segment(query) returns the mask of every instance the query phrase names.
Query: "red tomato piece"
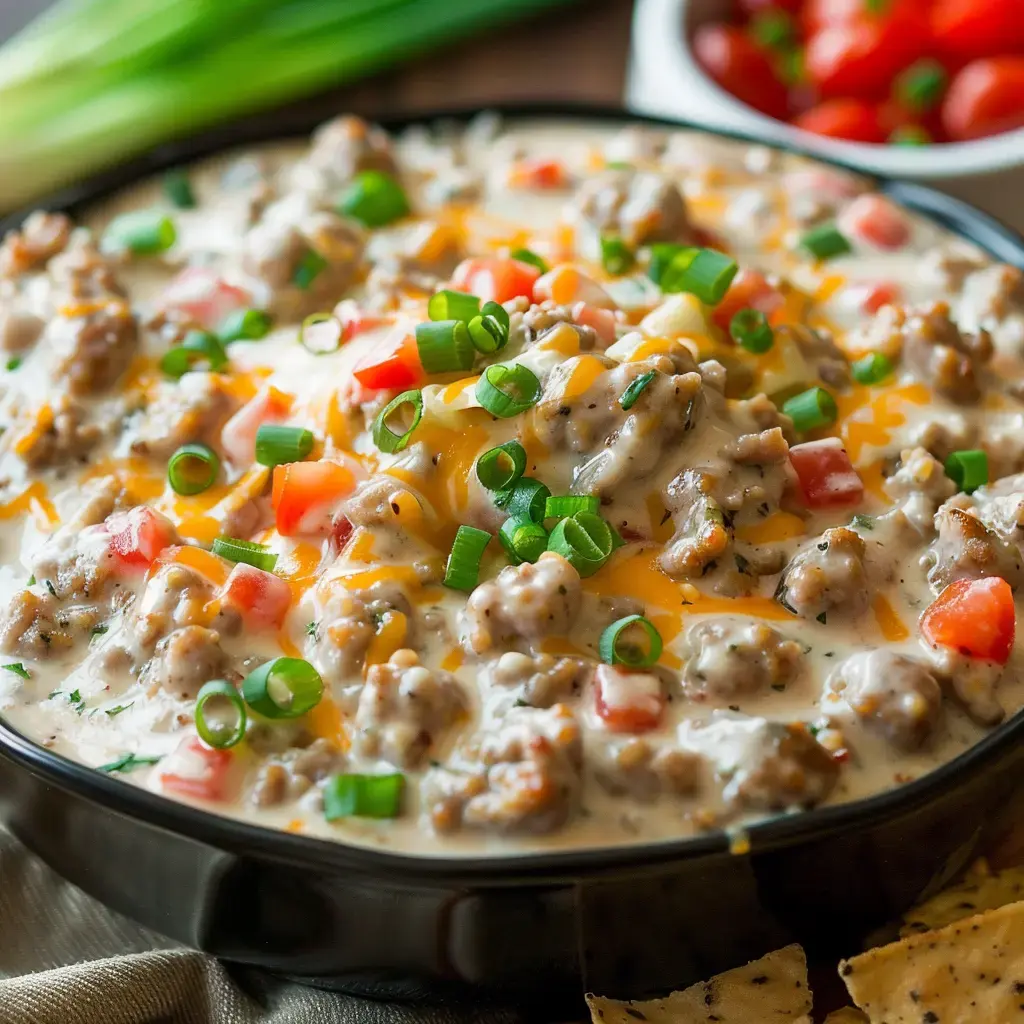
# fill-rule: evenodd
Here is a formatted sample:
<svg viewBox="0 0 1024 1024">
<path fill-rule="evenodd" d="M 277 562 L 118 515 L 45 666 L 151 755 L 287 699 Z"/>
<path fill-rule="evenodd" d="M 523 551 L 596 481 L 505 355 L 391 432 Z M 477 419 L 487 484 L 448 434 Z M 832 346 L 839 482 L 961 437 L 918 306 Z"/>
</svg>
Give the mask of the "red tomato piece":
<svg viewBox="0 0 1024 1024">
<path fill-rule="evenodd" d="M 291 603 L 291 589 L 286 581 L 272 573 L 244 563 L 237 563 L 231 571 L 219 595 L 222 602 L 240 613 L 247 627 L 254 629 L 280 629 Z"/>
<path fill-rule="evenodd" d="M 285 464 L 274 467 L 271 500 L 278 532 L 283 536 L 292 536 L 305 533 L 327 535 L 331 532 L 334 509 L 338 502 L 354 490 L 356 481 L 354 475 L 345 465 L 325 460 Z"/>
<path fill-rule="evenodd" d="M 900 300 L 902 293 L 898 285 L 893 282 L 884 281 L 873 284 L 854 285 L 845 290 L 850 304 L 854 307 L 867 314 L 874 314 L 884 306 L 896 303 Z"/>
<path fill-rule="evenodd" d="M 397 328 L 378 343 L 358 361 L 352 371 L 355 378 L 363 387 L 373 390 L 411 388 L 421 383 L 426 375 L 421 363 L 414 335 Z"/>
<path fill-rule="evenodd" d="M 340 322 L 342 326 L 342 341 L 346 342 L 363 333 L 393 323 L 394 316 L 374 314 L 361 309 L 354 299 L 345 299 L 338 303 L 334 310 L 334 315 Z"/>
<path fill-rule="evenodd" d="M 788 113 L 788 96 L 786 88 L 777 76 L 767 55 L 751 41 L 741 27 L 719 24 L 700 26 L 694 36 L 692 46 L 695 57 L 704 70 L 721 88 L 749 106 L 771 117 L 785 119 Z"/>
<path fill-rule="evenodd" d="M 864 143 L 880 143 L 885 141 L 885 134 L 880 123 L 878 108 L 872 103 L 852 98 L 839 98 L 825 101 L 793 119 L 793 123 L 803 130 L 829 137 Z"/>
<path fill-rule="evenodd" d="M 255 459 L 256 434 L 263 423 L 281 423 L 289 416 L 292 397 L 273 387 L 267 387 L 260 391 L 230 418 L 221 430 L 221 445 L 228 458 L 238 466 L 249 466 Z"/>
<path fill-rule="evenodd" d="M 961 579 L 949 584 L 925 610 L 920 619 L 921 634 L 929 644 L 954 648 L 964 655 L 1005 664 L 1009 658 L 1015 640 L 1015 606 L 1010 585 L 1001 577 L 987 577 L 978 580 Z"/>
<path fill-rule="evenodd" d="M 950 138 L 956 141 L 963 141 L 997 134 L 1024 126 L 1024 56 L 1005 56 L 972 62 L 966 66 L 953 80 L 949 87 L 942 108 L 942 123 Z M 1024 23 L 1024 8 L 1019 16 Z"/>
<path fill-rule="evenodd" d="M 1024 50 L 1024 10 L 1019 0 L 938 0 L 931 13 L 930 23 L 932 35 L 942 52 L 959 63 L 985 57 L 993 57 Z"/>
<path fill-rule="evenodd" d="M 147 569 L 161 552 L 170 545 L 180 542 L 176 530 L 169 519 L 148 506 L 138 506 L 127 511 L 113 513 L 104 521 L 104 528 L 110 537 L 110 550 L 124 568 Z"/>
<path fill-rule="evenodd" d="M 664 712 L 665 700 L 658 676 L 649 673 L 626 671 L 617 667 L 601 664 L 596 670 L 595 711 L 610 731 L 634 733 L 648 731 L 659 726 Z"/>
<path fill-rule="evenodd" d="M 252 299 L 250 294 L 242 289 L 227 283 L 212 269 L 204 267 L 187 267 L 167 285 L 159 301 L 159 308 L 180 312 L 206 330 L 216 330 L 231 313 L 251 305 Z"/>
<path fill-rule="evenodd" d="M 910 240 L 911 232 L 909 220 L 900 209 L 883 196 L 876 193 L 867 193 L 856 198 L 839 216 L 838 225 L 843 233 L 879 249 L 890 251 L 902 249 Z"/>
<path fill-rule="evenodd" d="M 228 776 L 234 760 L 231 750 L 219 750 L 208 747 L 196 736 L 186 738 L 178 748 L 167 760 L 170 771 L 160 771 L 159 776 L 163 788 L 168 791 L 193 798 L 215 802 L 224 801 L 229 795 Z"/>
<path fill-rule="evenodd" d="M 478 296 L 482 302 L 491 301 L 503 303 L 520 296 L 533 300 L 533 287 L 540 274 L 539 268 L 511 258 L 479 257 L 466 259 L 456 267 L 452 280 L 453 289 Z"/>
<path fill-rule="evenodd" d="M 789 451 L 790 461 L 797 476 L 800 490 L 808 507 L 814 509 L 838 508 L 858 504 L 863 498 L 864 486 L 839 438 L 828 438 L 792 446 Z"/>
<path fill-rule="evenodd" d="M 509 183 L 514 188 L 535 190 L 558 189 L 566 186 L 568 179 L 564 165 L 559 160 L 538 158 L 527 158 L 515 162 L 511 168 Z"/>
<path fill-rule="evenodd" d="M 716 324 L 727 332 L 734 315 L 742 309 L 752 308 L 769 316 L 784 304 L 784 298 L 767 280 L 759 271 L 743 268 L 735 276 L 724 298 L 713 310 L 712 317 Z"/>
</svg>

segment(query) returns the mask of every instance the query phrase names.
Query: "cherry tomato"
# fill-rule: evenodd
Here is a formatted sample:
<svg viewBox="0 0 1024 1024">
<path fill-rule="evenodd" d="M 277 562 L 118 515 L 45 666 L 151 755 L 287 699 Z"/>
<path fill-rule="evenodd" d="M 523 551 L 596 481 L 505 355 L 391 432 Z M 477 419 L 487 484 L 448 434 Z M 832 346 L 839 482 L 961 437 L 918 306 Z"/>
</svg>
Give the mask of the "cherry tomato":
<svg viewBox="0 0 1024 1024">
<path fill-rule="evenodd" d="M 158 774 L 164 790 L 197 799 L 219 802 L 228 798 L 228 774 L 234 759 L 232 751 L 214 749 L 206 746 L 197 736 L 187 738 L 167 760 L 171 771 L 163 770 Z"/>
<path fill-rule="evenodd" d="M 788 98 L 785 86 L 779 81 L 767 56 L 736 26 L 715 24 L 699 27 L 693 39 L 693 51 L 702 68 L 720 87 L 748 105 L 771 117 L 785 119 L 788 112 Z"/>
<path fill-rule="evenodd" d="M 124 568 L 147 569 L 163 550 L 178 540 L 174 525 L 162 514 L 147 506 L 138 506 L 123 512 L 116 512 L 106 518 L 103 529 L 109 534 L 111 551 Z"/>
<path fill-rule="evenodd" d="M 491 301 L 502 303 L 521 296 L 533 300 L 533 286 L 540 274 L 540 270 L 536 267 L 511 258 L 479 257 L 465 260 L 456 267 L 452 281 L 453 288 L 479 297 L 482 302 Z"/>
<path fill-rule="evenodd" d="M 798 479 L 800 489 L 808 508 L 819 509 L 843 507 L 857 504 L 862 500 L 864 491 L 863 484 L 839 438 L 827 438 L 792 446 L 789 452 L 790 460 Z"/>
<path fill-rule="evenodd" d="M 361 358 L 353 369 L 353 376 L 363 386 L 371 390 L 412 388 L 423 381 L 425 374 L 418 353 L 415 337 L 397 329 L 383 339 Z"/>
<path fill-rule="evenodd" d="M 661 683 L 657 676 L 649 673 L 628 671 L 602 664 L 596 669 L 595 710 L 610 731 L 633 733 L 651 730 L 659 726 L 665 707 L 665 699 L 662 693 Z"/>
<path fill-rule="evenodd" d="M 291 589 L 286 581 L 272 573 L 244 563 L 239 563 L 234 566 L 219 596 L 222 602 L 240 613 L 247 627 L 251 629 L 280 629 L 291 603 Z"/>
<path fill-rule="evenodd" d="M 898 207 L 883 196 L 871 192 L 857 197 L 838 217 L 838 226 L 844 234 L 867 243 L 875 248 L 890 251 L 902 249 L 908 242 L 911 236 L 910 221 Z"/>
<path fill-rule="evenodd" d="M 278 532 L 283 536 L 291 536 L 304 533 L 330 535 L 333 525 L 334 507 L 355 488 L 355 477 L 346 466 L 326 460 L 291 463 L 274 467 L 271 500 Z"/>
<path fill-rule="evenodd" d="M 1024 126 L 1024 56 L 1005 56 L 975 61 L 965 67 L 954 79 L 948 89 L 942 109 L 942 123 L 951 140 L 962 141 L 992 135 Z"/>
<path fill-rule="evenodd" d="M 1024 8 L 1019 0 L 938 0 L 931 14 L 931 32 L 941 51 L 952 59 L 961 63 L 983 57 L 991 57 L 1024 51 Z"/>
<path fill-rule="evenodd" d="M 886 136 L 880 124 L 878 110 L 875 105 L 865 101 L 851 98 L 839 98 L 826 101 L 795 118 L 792 123 L 802 129 L 816 134 L 844 140 L 867 143 L 882 143 Z"/>
<path fill-rule="evenodd" d="M 1012 591 L 1009 584 L 1000 577 L 988 577 L 976 580 L 962 579 L 949 584 L 926 609 L 920 619 L 921 635 L 931 644 L 953 648 L 968 656 L 1005 664 L 1009 658 L 1015 636 L 1015 609 Z"/>
</svg>

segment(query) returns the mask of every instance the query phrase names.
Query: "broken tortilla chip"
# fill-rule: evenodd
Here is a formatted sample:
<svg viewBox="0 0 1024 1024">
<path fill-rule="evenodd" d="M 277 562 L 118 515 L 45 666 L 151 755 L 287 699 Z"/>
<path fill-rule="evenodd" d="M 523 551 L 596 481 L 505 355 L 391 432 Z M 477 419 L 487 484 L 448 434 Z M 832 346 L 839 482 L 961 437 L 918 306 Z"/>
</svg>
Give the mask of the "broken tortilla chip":
<svg viewBox="0 0 1024 1024">
<path fill-rule="evenodd" d="M 872 1024 L 1010 1024 L 1014 1021 L 1024 1022 L 1024 902 L 1017 902 L 866 952 L 841 963 L 839 971 L 855 1003 L 865 1012 Z"/>
<path fill-rule="evenodd" d="M 851 1007 L 846 1007 L 833 1012 L 825 1019 L 824 1024 L 868 1024 L 868 1019 L 861 1011 Z"/>
<path fill-rule="evenodd" d="M 742 967 L 731 970 L 661 999 L 645 1001 L 620 1001 L 588 994 L 586 998 L 594 1024 L 692 1024 L 804 1024 L 811 1009 L 811 994 L 808 984 L 806 959 L 803 949 L 797 945 L 790 945 Z"/>
<path fill-rule="evenodd" d="M 1012 903 L 1024 900 L 1024 868 L 1015 867 L 994 873 L 983 859 L 973 865 L 961 882 L 944 890 L 907 913 L 899 934 L 903 937 L 943 927 L 955 921 Z"/>
</svg>

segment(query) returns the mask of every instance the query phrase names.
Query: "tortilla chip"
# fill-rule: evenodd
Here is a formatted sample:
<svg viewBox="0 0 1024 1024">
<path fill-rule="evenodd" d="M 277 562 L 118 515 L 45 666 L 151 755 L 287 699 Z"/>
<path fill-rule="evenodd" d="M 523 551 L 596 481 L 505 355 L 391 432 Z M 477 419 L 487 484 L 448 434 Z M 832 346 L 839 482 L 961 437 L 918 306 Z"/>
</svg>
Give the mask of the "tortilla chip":
<svg viewBox="0 0 1024 1024">
<path fill-rule="evenodd" d="M 956 921 L 1024 899 L 1024 868 L 1016 867 L 993 873 L 985 860 L 980 860 L 973 865 L 961 882 L 943 891 L 907 913 L 899 934 L 903 937 L 943 927 Z"/>
<path fill-rule="evenodd" d="M 811 1008 L 811 994 L 808 984 L 806 959 L 803 948 L 791 944 L 743 967 L 731 970 L 661 999 L 646 1001 L 619 1001 L 586 994 L 594 1024 L 635 1024 L 639 1021 L 649 1024 L 780 1024 L 802 1024 Z"/>
<path fill-rule="evenodd" d="M 824 1024 L 868 1024 L 868 1018 L 859 1010 L 850 1007 L 846 1007 L 833 1012 L 825 1019 Z"/>
<path fill-rule="evenodd" d="M 1010 1024 L 1024 1021 L 1024 902 L 1017 902 L 949 925 L 941 929 L 918 934 L 841 962 L 839 971 L 855 1003 L 867 1014 L 871 1024 Z"/>
</svg>

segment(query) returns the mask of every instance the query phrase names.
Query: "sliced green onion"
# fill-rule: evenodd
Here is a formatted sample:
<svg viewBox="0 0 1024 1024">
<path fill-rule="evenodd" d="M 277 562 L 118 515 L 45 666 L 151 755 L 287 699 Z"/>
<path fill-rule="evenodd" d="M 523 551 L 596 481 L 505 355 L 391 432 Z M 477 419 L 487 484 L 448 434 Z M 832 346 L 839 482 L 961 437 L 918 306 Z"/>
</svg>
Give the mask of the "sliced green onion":
<svg viewBox="0 0 1024 1024">
<path fill-rule="evenodd" d="M 908 67 L 897 76 L 894 85 L 894 93 L 901 105 L 916 113 L 925 113 L 934 108 L 940 100 L 948 82 L 948 76 L 943 65 L 936 60 L 927 58 L 918 61 Z"/>
<path fill-rule="evenodd" d="M 258 427 L 255 444 L 256 461 L 260 464 L 269 467 L 301 461 L 307 457 L 312 450 L 315 439 L 312 432 L 301 427 L 267 423 L 263 423 Z"/>
<path fill-rule="evenodd" d="M 319 275 L 328 265 L 328 260 L 314 249 L 307 249 L 294 268 L 291 280 L 294 285 L 303 290 L 308 290 Z"/>
<path fill-rule="evenodd" d="M 732 318 L 730 322 L 730 334 L 734 341 L 749 352 L 756 354 L 763 354 L 772 348 L 774 340 L 774 333 L 763 312 L 747 308 L 738 311 Z"/>
<path fill-rule="evenodd" d="M 343 332 L 342 324 L 332 314 L 322 312 L 309 315 L 303 321 L 300 327 L 297 340 L 306 350 L 315 355 L 323 355 L 333 353 L 341 347 Z"/>
<path fill-rule="evenodd" d="M 590 495 L 559 495 L 546 498 L 544 513 L 544 518 L 555 518 L 560 519 L 573 516 L 579 512 L 597 513 L 600 507 L 600 498 Z"/>
<path fill-rule="evenodd" d="M 525 471 L 527 460 L 526 451 L 520 442 L 513 440 L 488 450 L 479 457 L 476 463 L 476 475 L 482 485 L 492 492 L 512 487 Z"/>
<path fill-rule="evenodd" d="M 898 127 L 891 132 L 887 140 L 890 144 L 904 146 L 922 146 L 931 144 L 933 139 L 928 130 L 921 126 L 915 125 L 905 125 Z"/>
<path fill-rule="evenodd" d="M 545 517 L 546 503 L 551 494 L 549 488 L 538 480 L 528 477 L 523 477 L 510 489 L 494 492 L 493 499 L 496 506 L 506 511 L 511 517 L 527 519 L 541 524 Z"/>
<path fill-rule="evenodd" d="M 226 318 L 219 328 L 217 334 L 221 341 L 225 343 L 243 340 L 260 340 L 268 334 L 271 326 L 271 317 L 265 310 L 249 308 L 236 311 Z"/>
<path fill-rule="evenodd" d="M 610 527 L 600 516 L 587 512 L 581 512 L 561 520 L 550 533 L 548 549 L 559 554 L 572 564 L 581 577 L 588 577 L 597 572 L 607 561 L 614 549 L 614 541 Z"/>
<path fill-rule="evenodd" d="M 628 410 L 632 408 L 643 392 L 655 378 L 657 374 L 654 370 L 643 373 L 634 379 L 623 392 L 619 399 L 619 404 L 623 410 Z"/>
<path fill-rule="evenodd" d="M 358 173 L 339 199 L 337 206 L 338 212 L 359 221 L 366 227 L 375 228 L 386 225 L 407 215 L 411 211 L 405 191 L 397 180 L 387 173 L 375 170 L 367 170 Z"/>
<path fill-rule="evenodd" d="M 619 237 L 602 237 L 600 241 L 602 266 L 606 272 L 614 276 L 621 276 L 631 269 L 635 261 L 635 255 L 628 245 Z"/>
<path fill-rule="evenodd" d="M 272 719 L 295 718 L 309 711 L 320 702 L 323 692 L 323 682 L 318 672 L 310 663 L 302 659 L 287 657 L 279 657 L 261 665 L 243 680 L 241 691 L 246 704 L 259 714 Z"/>
<path fill-rule="evenodd" d="M 783 404 L 782 412 L 791 418 L 797 432 L 803 433 L 817 429 L 835 422 L 838 412 L 835 400 L 829 392 L 819 387 L 814 387 L 791 398 Z"/>
<path fill-rule="evenodd" d="M 217 336 L 209 332 L 198 330 L 188 332 L 180 344 L 172 347 L 163 355 L 160 364 L 160 370 L 173 379 L 179 379 L 197 364 L 205 361 L 209 370 L 215 372 L 227 365 L 228 356 L 223 344 Z"/>
<path fill-rule="evenodd" d="M 456 590 L 472 591 L 478 583 L 482 556 L 492 536 L 489 532 L 462 524 L 458 529 L 447 564 L 444 580 L 444 585 Z"/>
<path fill-rule="evenodd" d="M 107 227 L 102 240 L 102 249 L 109 251 L 128 251 L 137 255 L 150 255 L 162 253 L 173 246 L 177 238 L 175 224 L 171 218 L 157 210 L 139 210 L 117 216 Z"/>
<path fill-rule="evenodd" d="M 493 301 L 485 303 L 480 314 L 469 321 L 468 328 L 472 343 L 477 350 L 484 354 L 490 354 L 505 347 L 509 339 L 510 318 L 504 307 Z"/>
<path fill-rule="evenodd" d="M 857 382 L 866 385 L 878 384 L 893 372 L 893 364 L 883 353 L 874 352 L 854 361 L 851 365 L 852 375 Z"/>
<path fill-rule="evenodd" d="M 224 680 L 214 680 L 204 684 L 197 695 L 194 716 L 197 733 L 206 744 L 216 749 L 226 749 L 234 746 L 242 740 L 245 734 L 247 719 L 247 714 L 245 702 L 234 685 Z M 211 702 L 229 705 L 231 722 L 207 721 L 207 705 Z"/>
<path fill-rule="evenodd" d="M 750 23 L 749 30 L 754 40 L 763 47 L 773 50 L 787 51 L 795 39 L 795 26 L 792 17 L 785 11 L 773 8 L 769 8 L 753 18 Z"/>
<path fill-rule="evenodd" d="M 947 459 L 944 466 L 946 474 L 950 477 L 961 491 L 969 494 L 988 483 L 989 475 L 988 459 L 985 450 L 960 450 L 952 453 Z"/>
<path fill-rule="evenodd" d="M 191 209 L 196 207 L 196 201 L 188 174 L 182 169 L 167 172 L 162 178 L 162 186 L 164 193 L 173 205 L 181 209 Z"/>
<path fill-rule="evenodd" d="M 835 224 L 830 222 L 814 228 L 804 234 L 800 240 L 799 245 L 813 256 L 819 260 L 826 260 L 852 252 L 852 248 L 849 242 Z"/>
<path fill-rule="evenodd" d="M 404 786 L 404 776 L 400 773 L 372 775 L 367 774 L 345 773 L 329 778 L 323 790 L 323 806 L 326 820 L 333 821 L 348 817 L 364 817 L 380 819 L 393 818 L 399 816 Z"/>
<path fill-rule="evenodd" d="M 649 248 L 650 258 L 648 268 L 648 275 L 651 280 L 660 285 L 662 278 L 675 257 L 684 251 L 686 247 L 673 243 L 654 243 Z"/>
<path fill-rule="evenodd" d="M 462 320 L 428 321 L 418 324 L 415 330 L 415 336 L 419 357 L 425 371 L 429 373 L 441 373 L 468 370 L 472 368 L 476 353 L 467 326 Z"/>
<path fill-rule="evenodd" d="M 428 318 L 433 321 L 460 320 L 467 323 L 480 313 L 480 299 L 476 296 L 456 291 L 447 289 L 436 292 L 428 302 Z"/>
<path fill-rule="evenodd" d="M 176 494 L 187 496 L 198 494 L 208 489 L 216 480 L 220 466 L 220 461 L 216 452 L 205 444 L 199 443 L 189 443 L 178 448 L 169 459 L 167 470 L 168 481 Z"/>
<path fill-rule="evenodd" d="M 378 449 L 387 453 L 395 453 L 404 449 L 408 444 L 423 415 L 423 398 L 420 390 L 412 389 L 399 394 L 377 415 L 372 428 L 373 440 Z M 391 426 L 392 420 L 400 417 L 406 429 L 401 433 L 397 433 Z"/>
<path fill-rule="evenodd" d="M 489 413 L 500 418 L 508 418 L 526 411 L 539 401 L 542 391 L 541 383 L 533 372 L 521 364 L 493 364 L 485 369 L 475 388 L 476 399 Z"/>
<path fill-rule="evenodd" d="M 537 268 L 543 274 L 547 273 L 550 268 L 543 258 L 531 250 L 526 248 L 518 248 L 511 251 L 510 257 L 520 262 L 528 264 Z"/>
<path fill-rule="evenodd" d="M 602 661 L 611 665 L 624 665 L 631 668 L 649 667 L 656 663 L 662 652 L 663 646 L 662 639 L 658 631 L 651 622 L 642 615 L 636 614 L 620 618 L 604 629 L 599 640 L 599 651 Z M 641 642 L 637 643 L 635 639 L 630 639 L 631 634 L 634 638 L 638 632 L 643 634 Z"/>
<path fill-rule="evenodd" d="M 694 295 L 707 305 L 716 305 L 721 302 L 738 270 L 738 265 L 735 260 L 715 250 L 702 248 L 684 248 L 675 254 L 668 265 L 661 274 L 659 284 L 663 292 L 669 293 L 686 292 Z"/>
<path fill-rule="evenodd" d="M 220 536 L 213 541 L 212 548 L 213 553 L 236 563 L 244 563 L 268 572 L 272 572 L 276 564 L 278 557 L 277 553 L 270 551 L 268 547 L 264 545 L 235 538 Z"/>
<path fill-rule="evenodd" d="M 509 518 L 502 525 L 499 532 L 499 539 L 515 565 L 524 562 L 535 562 L 547 548 L 548 534 L 545 528 L 540 524 L 524 518 Z"/>
</svg>

